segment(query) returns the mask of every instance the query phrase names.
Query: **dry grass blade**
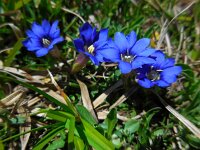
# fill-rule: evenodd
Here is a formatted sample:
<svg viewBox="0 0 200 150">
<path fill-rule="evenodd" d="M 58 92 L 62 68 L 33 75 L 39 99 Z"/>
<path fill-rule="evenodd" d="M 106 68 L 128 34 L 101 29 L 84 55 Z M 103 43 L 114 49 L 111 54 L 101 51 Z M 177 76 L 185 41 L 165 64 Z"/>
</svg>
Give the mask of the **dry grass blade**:
<svg viewBox="0 0 200 150">
<path fill-rule="evenodd" d="M 167 24 L 166 25 L 166 21 L 163 26 L 160 34 L 160 38 L 157 44 L 157 47 L 155 48 L 159 49 L 164 38 L 167 32 L 167 30 L 170 24 L 179 16 L 184 12 L 187 10 L 198 1 L 196 0 L 193 1 L 185 8 L 179 13 L 173 17 L 169 23 Z"/>
<path fill-rule="evenodd" d="M 17 110 L 19 114 L 23 115 L 22 116 L 26 118 L 26 126 L 22 125 L 20 125 L 19 129 L 21 134 L 22 133 L 32 130 L 31 129 L 31 120 L 30 115 L 26 112 L 25 108 L 21 107 L 20 106 Z M 20 135 L 21 146 L 21 150 L 25 150 L 31 134 L 31 132 L 30 132 L 26 134 L 25 134 L 21 136 Z"/>
<path fill-rule="evenodd" d="M 0 24 L 0 28 L 4 27 L 5 26 L 10 26 L 15 34 L 15 35 L 17 38 L 18 39 L 22 37 L 23 37 L 22 34 L 21 30 L 16 26 L 12 23 L 5 23 L 1 25 Z"/>
<path fill-rule="evenodd" d="M 84 23 L 85 23 L 85 20 L 78 14 L 66 8 L 62 7 L 61 8 L 62 10 L 66 12 L 70 13 L 76 16 Z M 56 7 L 56 4 L 52 1 L 51 0 L 51 5 L 54 7 Z"/>
<path fill-rule="evenodd" d="M 115 107 L 122 103 L 130 97 L 137 89 L 138 88 L 132 87 L 132 88 L 128 90 L 130 91 L 128 91 L 124 94 L 111 106 L 110 106 L 109 110 L 110 110 Z"/>
<path fill-rule="evenodd" d="M 89 94 L 87 86 L 81 81 L 77 79 L 77 81 L 80 87 L 81 91 L 81 96 L 84 107 L 86 107 L 88 110 L 93 116 L 96 120 L 97 121 L 98 121 L 95 113 L 94 110 L 91 100 Z"/>
<path fill-rule="evenodd" d="M 177 111 L 164 101 L 165 100 L 161 97 L 155 92 L 154 92 L 158 97 L 161 102 L 170 113 L 171 113 L 180 121 L 196 136 L 199 138 L 200 138 L 200 131 L 196 126 L 183 116 L 177 112 Z"/>
<path fill-rule="evenodd" d="M 139 114 L 131 118 L 126 117 L 121 115 L 118 113 L 117 112 L 117 117 L 118 119 L 123 121 L 127 121 L 131 119 L 139 119 L 147 113 L 144 111 Z M 108 114 L 109 114 L 109 111 L 104 110 L 100 112 L 97 112 L 98 119 L 103 120 L 105 120 L 106 119 Z"/>
<path fill-rule="evenodd" d="M 110 93 L 111 93 L 117 88 L 123 85 L 123 81 L 121 80 L 120 80 L 117 82 L 103 93 L 98 97 L 94 100 L 93 104 L 94 108 L 97 108 L 99 105 L 103 103 Z"/>
<path fill-rule="evenodd" d="M 12 93 L 6 97 L 1 100 L 0 103 L 0 107 L 8 106 L 12 105 L 18 101 L 23 95 L 25 91 L 21 89 L 19 90 L 18 90 Z"/>
</svg>

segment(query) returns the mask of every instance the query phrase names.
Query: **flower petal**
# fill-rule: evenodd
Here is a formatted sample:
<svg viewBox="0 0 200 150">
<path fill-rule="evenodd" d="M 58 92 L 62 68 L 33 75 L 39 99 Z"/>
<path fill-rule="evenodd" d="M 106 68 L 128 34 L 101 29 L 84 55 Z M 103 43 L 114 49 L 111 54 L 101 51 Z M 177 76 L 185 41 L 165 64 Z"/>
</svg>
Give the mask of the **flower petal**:
<svg viewBox="0 0 200 150">
<path fill-rule="evenodd" d="M 166 69 L 164 69 L 161 73 L 161 75 L 165 76 L 178 75 L 182 72 L 182 67 L 178 66 L 172 66 L 174 67 L 170 67 Z"/>
<path fill-rule="evenodd" d="M 175 59 L 173 58 L 170 58 L 166 59 L 162 64 L 161 62 L 160 68 L 163 69 L 170 67 L 173 67 L 175 63 Z"/>
<path fill-rule="evenodd" d="M 83 25 L 83 26 L 79 28 L 80 34 L 80 35 L 84 41 L 87 46 L 89 46 L 93 44 L 94 40 L 95 39 L 97 35 L 95 27 L 94 30 L 91 25 L 87 22 Z"/>
<path fill-rule="evenodd" d="M 176 79 L 176 75 L 165 75 L 161 77 L 161 79 L 170 84 L 176 82 L 177 78 Z"/>
<path fill-rule="evenodd" d="M 50 29 L 51 27 L 49 21 L 48 22 L 45 18 L 42 22 L 42 27 L 45 33 L 48 34 L 49 34 Z"/>
<path fill-rule="evenodd" d="M 132 71 L 131 64 L 127 62 L 121 61 L 119 63 L 119 68 L 122 74 L 126 74 L 131 72 Z"/>
<path fill-rule="evenodd" d="M 117 47 L 119 48 L 121 54 L 122 52 L 122 54 L 126 53 L 126 52 L 128 48 L 129 44 L 124 34 L 119 32 L 116 32 L 114 37 L 114 41 Z"/>
<path fill-rule="evenodd" d="M 105 48 L 107 49 L 104 49 L 96 51 L 97 54 L 101 54 L 103 58 L 110 60 L 114 62 L 118 62 L 120 59 L 120 54 L 118 49 L 109 48 Z"/>
<path fill-rule="evenodd" d="M 128 49 L 131 49 L 137 40 L 137 35 L 134 31 L 130 31 L 132 32 L 126 36 L 126 38 L 129 44 Z"/>
<path fill-rule="evenodd" d="M 159 67 L 160 67 L 160 66 L 165 60 L 165 55 L 162 51 L 158 50 L 154 53 L 150 55 L 152 56 L 151 57 L 155 59 L 156 60 L 155 65 Z"/>
<path fill-rule="evenodd" d="M 145 57 L 137 57 L 132 61 L 131 66 L 132 64 L 132 69 L 135 69 L 143 67 L 141 66 L 147 64 L 151 64 L 155 63 L 155 60 L 151 58 Z"/>
<path fill-rule="evenodd" d="M 22 44 L 26 47 L 28 51 L 36 51 L 37 49 L 41 49 L 42 47 L 41 43 L 37 40 L 31 39 L 27 39 L 23 41 Z"/>
<path fill-rule="evenodd" d="M 35 22 L 32 24 L 32 30 L 35 35 L 36 35 L 40 38 L 42 38 L 45 34 L 45 33 L 42 27 Z"/>
<path fill-rule="evenodd" d="M 59 37 L 55 39 L 51 42 L 51 43 L 48 48 L 51 49 L 52 49 L 54 45 L 63 41 L 65 39 L 63 37 Z"/>
<path fill-rule="evenodd" d="M 170 86 L 170 84 L 162 80 L 157 80 L 159 81 L 155 81 L 155 84 L 160 87 L 166 87 Z"/>
<path fill-rule="evenodd" d="M 48 49 L 47 48 L 43 48 L 41 49 L 36 51 L 36 53 L 35 53 L 37 57 L 41 57 L 47 54 L 48 53 Z"/>
<path fill-rule="evenodd" d="M 74 42 L 74 46 L 75 46 L 78 52 L 84 52 L 85 51 L 84 48 L 84 41 L 82 39 L 78 38 L 79 39 L 76 39 L 72 42 Z"/>
<path fill-rule="evenodd" d="M 106 41 L 108 38 L 108 29 L 101 29 L 99 33 L 99 37 L 98 41 Z"/>
<path fill-rule="evenodd" d="M 141 56 L 147 57 L 155 52 L 156 50 L 152 48 L 147 48 L 138 55 Z"/>
<path fill-rule="evenodd" d="M 33 38 L 38 39 L 38 36 L 36 35 L 35 34 L 32 30 L 28 30 L 27 29 L 26 34 L 29 38 Z"/>
<path fill-rule="evenodd" d="M 139 80 L 137 81 L 139 85 L 145 88 L 151 88 L 154 84 L 148 79 L 144 78 L 143 80 Z"/>
<path fill-rule="evenodd" d="M 133 55 L 139 55 L 142 51 L 148 47 L 150 43 L 150 39 L 146 38 L 141 38 L 143 39 L 138 40 L 132 48 L 131 47 L 130 53 Z"/>
<path fill-rule="evenodd" d="M 53 37 L 53 34 L 59 29 L 57 29 L 59 21 L 57 20 L 55 21 L 54 21 L 49 32 L 50 37 Z"/>
</svg>

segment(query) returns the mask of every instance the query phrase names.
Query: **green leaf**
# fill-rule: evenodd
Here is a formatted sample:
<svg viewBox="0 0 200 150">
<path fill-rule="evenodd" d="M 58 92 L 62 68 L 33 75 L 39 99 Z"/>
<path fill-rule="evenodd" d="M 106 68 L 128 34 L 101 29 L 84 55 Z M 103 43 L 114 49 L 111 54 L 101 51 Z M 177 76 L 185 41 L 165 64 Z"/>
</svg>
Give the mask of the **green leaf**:
<svg viewBox="0 0 200 150">
<path fill-rule="evenodd" d="M 66 134 L 64 130 L 60 132 L 60 137 L 59 138 L 54 140 L 47 148 L 46 150 L 56 150 L 64 147 L 65 145 Z"/>
<path fill-rule="evenodd" d="M 88 141 L 91 146 L 97 150 L 114 150 L 114 148 L 113 144 L 109 141 L 101 134 L 89 123 L 83 119 L 81 119 L 84 127 L 84 131 L 83 131 L 85 134 Z"/>
<path fill-rule="evenodd" d="M 51 118 L 51 119 L 63 122 L 66 122 L 68 118 L 69 119 L 72 117 L 74 117 L 70 114 L 62 111 L 54 110 L 45 110 L 40 112 L 44 112 L 47 111 L 47 117 Z"/>
<path fill-rule="evenodd" d="M 74 138 L 75 124 L 75 117 L 72 118 L 68 120 L 69 122 L 68 136 L 68 149 L 72 149 L 73 148 Z"/>
<path fill-rule="evenodd" d="M 1 140 L 0 141 L 0 150 L 4 150 L 4 146 Z"/>
<path fill-rule="evenodd" d="M 106 119 L 105 122 L 107 125 L 108 129 L 107 130 L 108 138 L 110 139 L 112 135 L 113 130 L 118 120 L 117 118 L 117 114 L 116 109 L 112 109 L 109 114 L 108 114 Z"/>
<path fill-rule="evenodd" d="M 128 121 L 125 123 L 125 128 L 124 129 L 128 131 L 130 134 L 134 133 L 139 130 L 140 125 L 140 121 L 132 119 Z"/>
<path fill-rule="evenodd" d="M 96 122 L 92 115 L 91 114 L 84 106 L 80 105 L 76 105 L 77 110 L 79 113 L 81 117 L 82 118 L 92 125 L 96 124 Z"/>
<path fill-rule="evenodd" d="M 22 45 L 22 41 L 25 39 L 22 38 L 18 40 L 16 44 L 15 44 L 13 48 L 10 52 L 7 58 L 6 58 L 4 62 L 5 66 L 10 66 L 10 65 L 13 61 L 15 58 L 15 57 L 20 49 L 21 49 Z"/>
<path fill-rule="evenodd" d="M 36 145 L 33 149 L 34 150 L 39 150 L 43 149 L 44 146 L 50 142 L 48 141 L 51 141 L 60 131 L 64 129 L 64 128 L 63 124 L 62 126 L 60 126 L 50 132 L 41 139 Z"/>
<path fill-rule="evenodd" d="M 84 150 L 85 146 L 85 145 L 82 139 L 76 136 L 74 136 L 74 141 L 75 149 L 80 150 Z"/>
</svg>

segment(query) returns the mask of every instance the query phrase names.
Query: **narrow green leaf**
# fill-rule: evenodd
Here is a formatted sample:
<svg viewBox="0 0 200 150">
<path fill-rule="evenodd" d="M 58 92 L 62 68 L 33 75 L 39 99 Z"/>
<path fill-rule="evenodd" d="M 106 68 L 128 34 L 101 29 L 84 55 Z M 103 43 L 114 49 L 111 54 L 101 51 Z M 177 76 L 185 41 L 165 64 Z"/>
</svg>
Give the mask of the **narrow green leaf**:
<svg viewBox="0 0 200 150">
<path fill-rule="evenodd" d="M 106 119 L 105 122 L 106 123 L 108 127 L 107 132 L 109 140 L 110 139 L 112 135 L 113 130 L 118 120 L 117 118 L 117 114 L 116 109 L 112 109 L 109 114 L 108 114 Z"/>
<path fill-rule="evenodd" d="M 59 126 L 59 127 L 53 130 L 43 137 L 36 145 L 33 149 L 34 150 L 39 150 L 43 149 L 44 146 L 49 143 L 49 141 L 53 139 L 60 131 L 64 129 L 64 126 Z"/>
<path fill-rule="evenodd" d="M 85 146 L 85 145 L 82 139 L 76 136 L 75 135 L 74 140 L 75 149 L 80 150 L 84 150 Z"/>
<path fill-rule="evenodd" d="M 68 119 L 72 117 L 74 117 L 70 114 L 68 114 L 65 112 L 60 111 L 56 110 L 57 111 L 52 110 L 48 110 L 47 113 L 47 117 L 51 118 L 51 119 L 63 122 L 66 122 L 67 120 Z"/>
<path fill-rule="evenodd" d="M 0 141 L 0 150 L 4 150 L 4 146 L 1 140 Z"/>
<path fill-rule="evenodd" d="M 4 64 L 6 65 L 4 66 L 10 66 L 10 65 L 13 61 L 15 58 L 15 57 L 20 49 L 21 49 L 22 45 L 22 41 L 25 39 L 22 38 L 18 40 L 16 44 L 15 44 L 13 48 L 10 52 L 8 56 L 5 60 Z"/>
<path fill-rule="evenodd" d="M 97 150 L 114 150 L 114 148 L 113 144 L 109 141 L 101 134 L 89 123 L 83 119 L 82 118 L 83 127 L 84 125 L 84 129 L 83 133 L 84 132 L 89 143 L 89 144 Z"/>
<path fill-rule="evenodd" d="M 76 105 L 77 110 L 79 113 L 81 117 L 82 118 L 92 125 L 96 124 L 96 122 L 92 115 L 91 114 L 84 106 L 80 105 Z"/>
<path fill-rule="evenodd" d="M 74 117 L 68 120 L 69 122 L 68 136 L 68 149 L 72 149 L 73 148 L 74 138 L 75 124 L 75 118 Z"/>
</svg>

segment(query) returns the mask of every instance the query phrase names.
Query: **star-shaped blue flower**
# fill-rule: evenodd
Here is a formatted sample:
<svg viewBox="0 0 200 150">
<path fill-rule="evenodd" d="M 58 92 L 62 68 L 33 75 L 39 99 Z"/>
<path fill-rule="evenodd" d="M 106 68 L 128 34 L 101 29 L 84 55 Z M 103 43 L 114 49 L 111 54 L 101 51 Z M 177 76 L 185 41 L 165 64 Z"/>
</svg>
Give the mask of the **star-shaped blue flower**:
<svg viewBox="0 0 200 150">
<path fill-rule="evenodd" d="M 155 53 L 151 54 L 150 58 L 151 57 L 155 59 L 155 63 L 151 65 L 143 65 L 143 67 L 138 69 L 137 68 L 137 72 L 136 81 L 139 82 L 137 83 L 143 87 L 148 88 L 154 87 L 152 86 L 156 85 L 162 87 L 167 87 L 169 86 L 177 80 L 177 76 L 182 72 L 182 68 L 179 66 L 174 66 L 175 62 L 176 61 L 172 58 L 165 58 L 165 55 L 160 51 L 156 51 Z"/>
<path fill-rule="evenodd" d="M 108 29 L 102 29 L 98 32 L 95 27 L 94 29 L 89 23 L 84 23 L 83 26 L 79 28 L 80 36 L 81 37 L 74 40 L 74 44 L 78 52 L 85 54 L 86 56 L 90 58 L 90 59 L 95 65 L 99 65 L 100 64 L 98 63 L 103 61 L 103 58 L 99 52 L 102 49 L 107 45 L 108 35 Z"/>
<path fill-rule="evenodd" d="M 41 25 L 35 22 L 32 25 L 32 26 L 31 30 L 27 30 L 26 33 L 28 37 L 27 39 L 22 42 L 25 47 L 26 47 L 28 51 L 31 51 L 35 53 L 37 57 L 41 57 L 45 55 L 51 50 L 53 49 L 55 44 L 62 42 L 64 40 L 63 37 L 60 36 L 60 29 L 58 29 L 58 21 L 54 21 L 51 26 L 50 24 L 47 20 L 43 20 Z"/>
<path fill-rule="evenodd" d="M 111 42 L 109 42 L 110 48 L 110 50 L 107 49 L 103 51 L 101 51 L 101 54 L 105 57 L 103 58 L 109 59 L 119 64 L 119 68 L 122 74 L 126 74 L 131 72 L 131 71 L 135 69 L 140 68 L 145 64 L 151 64 L 155 62 L 155 60 L 151 58 L 147 57 L 156 51 L 155 49 L 149 47 L 150 41 L 150 39 L 146 38 L 139 39 L 137 42 L 137 36 L 135 32 L 133 30 L 131 33 L 126 36 L 122 33 L 120 32 L 116 32 L 114 38 L 114 44 L 111 40 Z"/>
</svg>

